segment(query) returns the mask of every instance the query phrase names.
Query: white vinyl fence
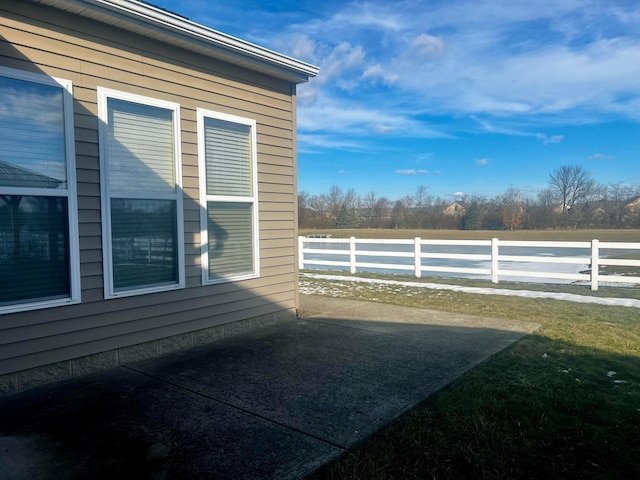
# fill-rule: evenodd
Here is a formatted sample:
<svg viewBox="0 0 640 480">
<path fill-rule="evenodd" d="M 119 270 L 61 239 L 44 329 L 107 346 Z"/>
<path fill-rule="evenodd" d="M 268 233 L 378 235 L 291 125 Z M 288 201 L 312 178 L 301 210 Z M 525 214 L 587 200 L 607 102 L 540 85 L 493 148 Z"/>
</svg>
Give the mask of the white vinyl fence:
<svg viewBox="0 0 640 480">
<path fill-rule="evenodd" d="M 498 283 L 500 277 L 524 277 L 540 279 L 589 282 L 593 291 L 597 290 L 600 282 L 640 284 L 640 276 L 605 275 L 600 272 L 600 266 L 619 266 L 640 267 L 640 260 L 608 257 L 623 256 L 630 251 L 640 252 L 640 242 L 601 242 L 597 240 L 586 242 L 506 241 L 495 238 L 488 240 L 459 240 L 395 239 L 317 238 L 300 236 L 299 241 L 299 269 L 327 267 L 351 272 L 388 270 L 412 272 L 418 278 L 425 272 L 489 276 L 493 283 Z M 539 263 L 546 265 L 541 271 Z"/>
</svg>

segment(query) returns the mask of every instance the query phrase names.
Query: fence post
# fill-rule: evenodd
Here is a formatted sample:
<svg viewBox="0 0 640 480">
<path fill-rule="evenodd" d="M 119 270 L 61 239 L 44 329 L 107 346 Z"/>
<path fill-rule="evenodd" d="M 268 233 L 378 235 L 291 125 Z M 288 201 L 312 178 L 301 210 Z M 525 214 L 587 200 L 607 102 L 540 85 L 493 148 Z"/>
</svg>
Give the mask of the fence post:
<svg viewBox="0 0 640 480">
<path fill-rule="evenodd" d="M 352 274 L 356 273 L 356 238 L 354 237 L 350 237 L 350 273 Z"/>
<path fill-rule="evenodd" d="M 499 264 L 498 260 L 499 256 L 498 238 L 492 238 L 491 243 L 491 279 L 492 283 L 497 284 L 499 283 L 499 274 L 498 270 L 499 268 Z"/>
<path fill-rule="evenodd" d="M 421 239 L 420 237 L 415 237 L 414 242 L 414 255 L 415 275 L 417 278 L 421 278 L 421 247 L 420 243 Z"/>
<path fill-rule="evenodd" d="M 302 236 L 298 236 L 298 266 L 301 271 L 304 267 L 304 256 L 303 252 L 304 244 L 304 237 Z"/>
<path fill-rule="evenodd" d="M 591 243 L 591 291 L 598 291 L 599 269 L 599 240 L 593 239 Z"/>
</svg>

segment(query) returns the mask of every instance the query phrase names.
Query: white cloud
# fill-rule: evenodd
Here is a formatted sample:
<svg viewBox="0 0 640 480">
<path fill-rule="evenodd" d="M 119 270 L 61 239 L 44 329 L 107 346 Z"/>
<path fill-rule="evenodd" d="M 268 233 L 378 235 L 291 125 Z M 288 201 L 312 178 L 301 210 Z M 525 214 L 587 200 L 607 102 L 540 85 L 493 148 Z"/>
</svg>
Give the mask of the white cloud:
<svg viewBox="0 0 640 480">
<path fill-rule="evenodd" d="M 318 58 L 317 55 L 317 50 L 318 46 L 316 41 L 305 34 L 296 32 L 279 41 L 279 46 L 283 49 L 285 42 L 288 47 L 286 50 L 295 58 L 308 62 L 316 62 Z"/>
<path fill-rule="evenodd" d="M 422 2 L 363 2 L 345 3 L 328 15 L 320 15 L 305 23 L 290 23 L 271 43 L 280 46 L 290 45 L 283 50 L 320 66 L 320 76 L 299 87 L 299 106 L 304 107 L 321 103 L 328 94 L 346 105 L 345 109 L 369 110 L 375 105 L 374 116 L 396 117 L 417 125 L 416 118 L 422 113 L 433 115 L 475 116 L 483 131 L 508 135 L 535 135 L 536 130 L 554 125 L 583 124 L 602 121 L 603 116 L 640 119 L 640 35 L 633 20 L 640 17 L 640 5 L 590 1 L 531 0 L 525 3 L 506 0 L 454 0 L 435 4 Z M 394 135 L 415 135 L 416 131 L 398 128 L 398 124 L 367 120 L 364 114 L 357 122 L 352 114 L 347 123 L 336 117 L 327 117 L 340 128 L 346 123 L 351 128 L 363 131 L 377 125 L 394 126 Z M 303 131 L 308 124 L 327 123 L 317 118 L 324 108 L 310 112 L 315 117 L 299 124 Z M 561 142 L 561 135 L 540 139 L 547 144 Z M 385 96 L 377 90 L 385 86 Z"/>
<path fill-rule="evenodd" d="M 425 175 L 429 173 L 427 170 L 419 169 L 421 170 L 409 169 L 400 169 L 395 171 L 396 176 L 397 175 L 410 175 L 408 176 L 417 175 Z"/>
<path fill-rule="evenodd" d="M 375 132 L 382 135 L 387 134 L 393 131 L 394 127 L 386 125 L 376 125 L 374 128 Z"/>
<path fill-rule="evenodd" d="M 329 149 L 352 151 L 368 151 L 371 147 L 365 142 L 355 140 L 351 137 L 345 138 L 345 136 L 339 137 L 340 136 L 318 134 L 300 133 L 297 136 L 299 152 L 312 153 L 322 150 Z"/>
<path fill-rule="evenodd" d="M 466 194 L 465 193 L 461 191 L 458 191 L 453 193 L 453 196 L 458 197 L 464 197 Z"/>
<path fill-rule="evenodd" d="M 422 57 L 429 59 L 432 59 L 441 57 L 443 53 L 444 45 L 442 38 L 426 34 L 421 34 L 415 37 L 411 43 L 414 51 Z"/>
<path fill-rule="evenodd" d="M 349 74 L 350 71 L 356 70 L 363 65 L 365 58 L 365 53 L 362 47 L 358 45 L 352 45 L 347 42 L 340 42 L 330 53 L 330 54 L 320 61 L 321 74 L 313 81 L 316 83 L 325 83 L 332 82 L 339 87 L 345 89 L 352 88 L 356 84 Z"/>
<path fill-rule="evenodd" d="M 397 82 L 398 78 L 398 75 L 392 72 L 385 71 L 385 69 L 378 63 L 367 67 L 362 75 L 362 79 L 368 79 L 375 83 L 379 78 L 384 85 L 390 86 Z"/>
<path fill-rule="evenodd" d="M 531 134 L 523 130 L 517 128 L 511 127 L 504 127 L 492 121 L 489 121 L 483 118 L 479 118 L 477 115 L 472 115 L 468 117 L 478 124 L 482 132 L 500 134 L 514 136 L 530 136 Z"/>
<path fill-rule="evenodd" d="M 350 101 L 344 98 L 334 97 L 329 94 L 325 94 L 318 97 L 317 101 L 311 104 L 301 105 L 298 111 L 298 126 L 300 131 L 304 133 L 317 132 L 331 133 L 339 138 L 349 135 L 368 136 L 384 133 L 390 135 L 398 135 L 417 138 L 451 138 L 448 133 L 424 122 L 413 119 L 411 112 L 404 112 L 398 109 L 394 111 L 386 108 L 382 105 L 370 109 L 368 104 L 363 102 Z"/>
<path fill-rule="evenodd" d="M 488 165 L 489 161 L 490 160 L 486 158 L 476 159 L 476 165 L 479 166 L 484 166 Z"/>
<path fill-rule="evenodd" d="M 555 144 L 559 143 L 564 139 L 564 135 L 554 135 L 550 137 L 545 136 L 547 135 L 541 134 L 536 134 L 536 138 L 542 141 L 544 145 L 551 144 Z"/>
<path fill-rule="evenodd" d="M 372 2 L 364 2 L 362 3 L 346 3 L 345 8 L 326 21 L 325 28 L 333 29 L 338 28 L 345 28 L 350 29 L 355 26 L 360 27 L 367 27 L 384 31 L 393 32 L 402 31 L 405 27 L 405 20 L 402 14 L 398 13 L 395 6 L 391 4 L 376 4 Z"/>
<path fill-rule="evenodd" d="M 589 156 L 589 160 L 605 160 L 613 158 L 612 156 L 601 153 L 596 153 Z"/>
<path fill-rule="evenodd" d="M 394 86 L 416 104 L 437 113 L 483 114 L 505 116 L 566 112 L 575 108 L 637 115 L 634 109 L 624 107 L 640 96 L 640 85 L 635 79 L 640 77 L 640 38 L 627 36 L 608 38 L 589 33 L 599 15 L 609 14 L 607 9 L 594 4 L 586 6 L 573 2 L 532 1 L 528 5 L 489 1 L 468 2 L 456 1 L 432 7 L 426 12 L 423 5 L 403 5 L 402 13 L 393 16 L 393 29 L 403 33 L 392 39 L 384 37 L 379 45 L 367 45 L 367 57 L 380 60 L 367 69 L 365 78 L 372 79 L 386 72 L 393 72 Z M 522 36 L 523 22 L 539 22 L 549 25 L 529 36 Z M 368 12 L 378 8 L 377 15 L 382 18 L 389 13 L 387 6 L 368 4 Z M 445 32 L 437 36 L 424 32 L 437 30 Z M 424 63 L 420 58 L 438 59 Z M 510 39 L 511 35 L 521 35 L 515 40 Z"/>
<path fill-rule="evenodd" d="M 300 107 L 310 106 L 317 102 L 318 96 L 318 89 L 308 85 L 308 83 L 299 87 L 296 92 L 297 104 Z"/>
</svg>

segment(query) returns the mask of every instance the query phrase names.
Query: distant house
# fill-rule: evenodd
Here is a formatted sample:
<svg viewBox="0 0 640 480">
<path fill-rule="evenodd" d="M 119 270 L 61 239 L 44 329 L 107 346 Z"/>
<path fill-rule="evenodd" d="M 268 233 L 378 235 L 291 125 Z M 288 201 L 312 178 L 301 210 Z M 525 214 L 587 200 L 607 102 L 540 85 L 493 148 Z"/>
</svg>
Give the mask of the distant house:
<svg viewBox="0 0 640 480">
<path fill-rule="evenodd" d="M 297 304 L 296 245 L 296 86 L 319 73 L 316 67 L 211 29 L 140 0 L 2 0 L 0 10 L 0 395 L 24 390 L 40 384 L 203 343 L 259 325 L 295 318 Z"/>
<path fill-rule="evenodd" d="M 640 214 L 640 196 L 636 196 L 628 201 L 624 206 L 624 210 L 626 214 L 632 217 L 637 215 Z"/>
<path fill-rule="evenodd" d="M 606 209 L 602 207 L 598 206 L 596 206 L 595 208 L 594 206 L 592 213 L 592 217 L 596 220 L 602 221 L 607 219 L 608 215 Z"/>
<path fill-rule="evenodd" d="M 553 209 L 554 214 L 563 214 L 570 211 L 571 209 L 571 205 L 559 204 L 560 205 L 556 205 Z"/>
<path fill-rule="evenodd" d="M 445 208 L 442 213 L 446 216 L 455 217 L 463 217 L 466 213 L 466 207 L 462 203 L 458 201 L 454 201 Z"/>
<path fill-rule="evenodd" d="M 622 213 L 622 221 L 629 225 L 636 227 L 640 226 L 640 196 L 635 196 L 625 203 Z"/>
</svg>

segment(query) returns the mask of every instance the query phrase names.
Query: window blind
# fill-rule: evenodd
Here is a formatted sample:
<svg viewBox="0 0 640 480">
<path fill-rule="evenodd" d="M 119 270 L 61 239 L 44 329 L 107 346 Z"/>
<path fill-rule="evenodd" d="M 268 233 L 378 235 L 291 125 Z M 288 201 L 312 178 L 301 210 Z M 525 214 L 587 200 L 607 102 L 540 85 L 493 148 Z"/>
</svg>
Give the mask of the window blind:
<svg viewBox="0 0 640 480">
<path fill-rule="evenodd" d="M 109 174 L 109 187 L 112 192 L 134 192 L 141 191 L 157 193 L 175 193 L 175 183 L 173 121 L 173 112 L 167 109 L 109 98 L 108 102 L 109 114 L 108 140 Z"/>
<path fill-rule="evenodd" d="M 71 280 L 69 261 L 69 233 L 67 213 L 67 199 L 63 197 L 0 195 L 0 305 L 36 299 L 64 298 L 69 296 Z"/>
<path fill-rule="evenodd" d="M 238 124 L 213 118 L 205 118 L 205 125 L 206 178 L 208 195 L 250 196 L 253 194 L 252 189 L 251 162 L 251 130 L 250 125 Z"/>
<path fill-rule="evenodd" d="M 209 244 L 209 277 L 220 277 L 234 274 L 249 273 L 254 270 L 253 249 L 253 232 L 252 203 L 221 202 L 207 202 L 207 225 Z"/>
<path fill-rule="evenodd" d="M 115 290 L 169 283 L 175 283 L 177 276 L 177 251 L 176 202 L 169 200 L 146 200 L 112 199 L 111 204 L 113 282 Z"/>
</svg>

